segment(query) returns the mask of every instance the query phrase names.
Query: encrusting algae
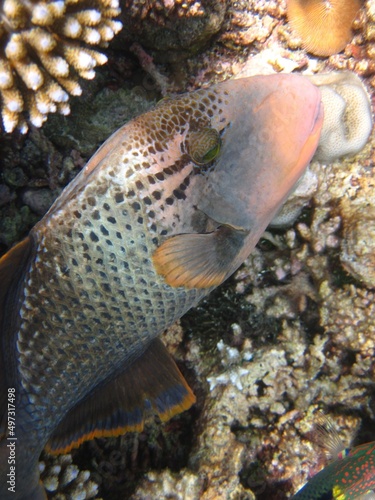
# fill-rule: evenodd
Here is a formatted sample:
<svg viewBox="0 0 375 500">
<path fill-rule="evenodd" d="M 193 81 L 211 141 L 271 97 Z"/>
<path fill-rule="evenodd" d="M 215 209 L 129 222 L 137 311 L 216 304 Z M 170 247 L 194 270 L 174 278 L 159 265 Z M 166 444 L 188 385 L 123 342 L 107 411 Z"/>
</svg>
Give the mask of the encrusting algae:
<svg viewBox="0 0 375 500">
<path fill-rule="evenodd" d="M 80 96 L 82 91 L 77 78 L 92 79 L 95 75 L 95 67 L 103 64 L 108 60 L 105 55 L 89 46 L 105 46 L 121 28 L 122 24 L 115 19 L 120 13 L 118 0 L 54 0 L 45 1 L 2 0 L 0 7 L 0 86 L 2 122 L 5 132 L 11 132 L 17 127 L 23 134 L 28 130 L 27 121 L 38 127 L 42 125 L 49 113 L 69 114 L 70 110 L 68 102 L 69 95 Z"/>
</svg>

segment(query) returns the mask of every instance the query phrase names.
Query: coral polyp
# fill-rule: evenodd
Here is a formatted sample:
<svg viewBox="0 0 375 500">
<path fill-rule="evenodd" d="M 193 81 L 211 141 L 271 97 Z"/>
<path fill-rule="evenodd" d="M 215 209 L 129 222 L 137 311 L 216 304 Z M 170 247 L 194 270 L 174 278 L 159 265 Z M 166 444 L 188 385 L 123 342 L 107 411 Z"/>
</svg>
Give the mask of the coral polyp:
<svg viewBox="0 0 375 500">
<path fill-rule="evenodd" d="M 95 67 L 103 64 L 108 60 L 105 55 L 89 46 L 105 46 L 121 28 L 122 24 L 114 19 L 120 12 L 118 0 L 63 0 L 49 1 L 21 0 L 3 0 L 0 4 L 0 86 L 2 122 L 5 132 L 11 132 L 17 127 L 23 134 L 28 130 L 27 120 L 38 128 L 44 123 L 48 114 L 56 112 L 66 115 L 71 111 L 68 103 L 69 95 L 77 96 L 81 94 L 82 90 L 78 82 L 79 77 L 86 79 L 93 79 L 95 75 Z"/>
</svg>

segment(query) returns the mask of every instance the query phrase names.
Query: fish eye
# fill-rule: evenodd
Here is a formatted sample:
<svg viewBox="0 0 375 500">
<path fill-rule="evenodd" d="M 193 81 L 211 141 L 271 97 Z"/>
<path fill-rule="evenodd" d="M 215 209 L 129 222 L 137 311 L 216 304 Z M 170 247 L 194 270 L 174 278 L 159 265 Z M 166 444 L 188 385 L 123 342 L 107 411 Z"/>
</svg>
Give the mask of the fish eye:
<svg viewBox="0 0 375 500">
<path fill-rule="evenodd" d="M 215 159 L 219 155 L 221 147 L 221 140 L 218 130 L 209 127 L 207 127 L 200 130 L 190 132 L 187 138 L 187 151 L 192 161 L 198 165 L 204 165 L 209 163 Z"/>
</svg>

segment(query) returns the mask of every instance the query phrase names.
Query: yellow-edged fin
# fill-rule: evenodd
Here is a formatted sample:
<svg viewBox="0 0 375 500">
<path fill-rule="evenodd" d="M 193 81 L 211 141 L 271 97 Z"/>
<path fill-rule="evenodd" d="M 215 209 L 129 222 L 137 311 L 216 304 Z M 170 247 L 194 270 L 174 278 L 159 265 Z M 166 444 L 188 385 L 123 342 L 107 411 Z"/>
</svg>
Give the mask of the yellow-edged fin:
<svg viewBox="0 0 375 500">
<path fill-rule="evenodd" d="M 18 295 L 20 287 L 25 270 L 28 265 L 32 247 L 32 243 L 29 236 L 8 251 L 0 260 L 0 437 L 5 434 L 6 426 L 6 417 L 5 412 L 7 397 L 6 376 L 4 362 L 4 358 L 7 354 L 7 341 L 10 341 L 6 337 L 15 327 L 17 321 L 18 299 Z"/>
<path fill-rule="evenodd" d="M 168 239 L 153 253 L 153 262 L 157 273 L 163 276 L 167 284 L 173 287 L 183 286 L 187 288 L 207 288 L 220 285 L 226 278 L 231 271 L 236 256 L 242 248 L 247 233 L 228 226 L 221 226 L 212 233 L 200 234 L 181 234 Z"/>
<path fill-rule="evenodd" d="M 175 363 L 163 344 L 159 339 L 155 339 L 148 348 L 132 365 L 109 382 L 101 386 L 73 408 L 65 417 L 53 434 L 47 446 L 47 451 L 54 453 L 66 453 L 83 442 L 98 437 L 107 437 L 120 435 L 130 431 L 142 431 L 146 414 L 152 409 L 159 415 L 160 419 L 164 421 L 189 408 L 195 401 L 195 397 Z"/>
</svg>

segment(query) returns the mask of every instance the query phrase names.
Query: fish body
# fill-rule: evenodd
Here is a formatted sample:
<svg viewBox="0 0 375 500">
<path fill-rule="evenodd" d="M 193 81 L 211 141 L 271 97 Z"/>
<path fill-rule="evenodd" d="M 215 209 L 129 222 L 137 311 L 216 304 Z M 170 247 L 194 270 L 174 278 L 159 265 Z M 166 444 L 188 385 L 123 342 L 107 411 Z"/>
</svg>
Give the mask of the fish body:
<svg viewBox="0 0 375 500">
<path fill-rule="evenodd" d="M 108 436 L 142 428 L 145 413 L 152 409 L 164 420 L 189 407 L 195 397 L 157 336 L 236 270 L 248 255 L 308 164 L 317 147 L 323 118 L 319 89 L 302 77 L 294 75 L 273 75 L 225 82 L 206 89 L 163 101 L 154 109 L 126 124 L 103 145 L 27 237 L 0 260 L 0 437 L 0 499 L 44 498 L 43 488 L 39 485 L 38 458 L 45 445 L 52 452 L 66 451 L 95 436 Z M 4 480 L 9 472 L 9 442 L 15 443 L 17 461 L 14 492 Z M 9 394 L 14 395 L 16 418 L 13 432 L 9 422 Z"/>
<path fill-rule="evenodd" d="M 300 490 L 292 497 L 292 500 L 375 500 L 375 442 L 370 442 L 345 451 L 339 457 L 317 474 Z"/>
</svg>

